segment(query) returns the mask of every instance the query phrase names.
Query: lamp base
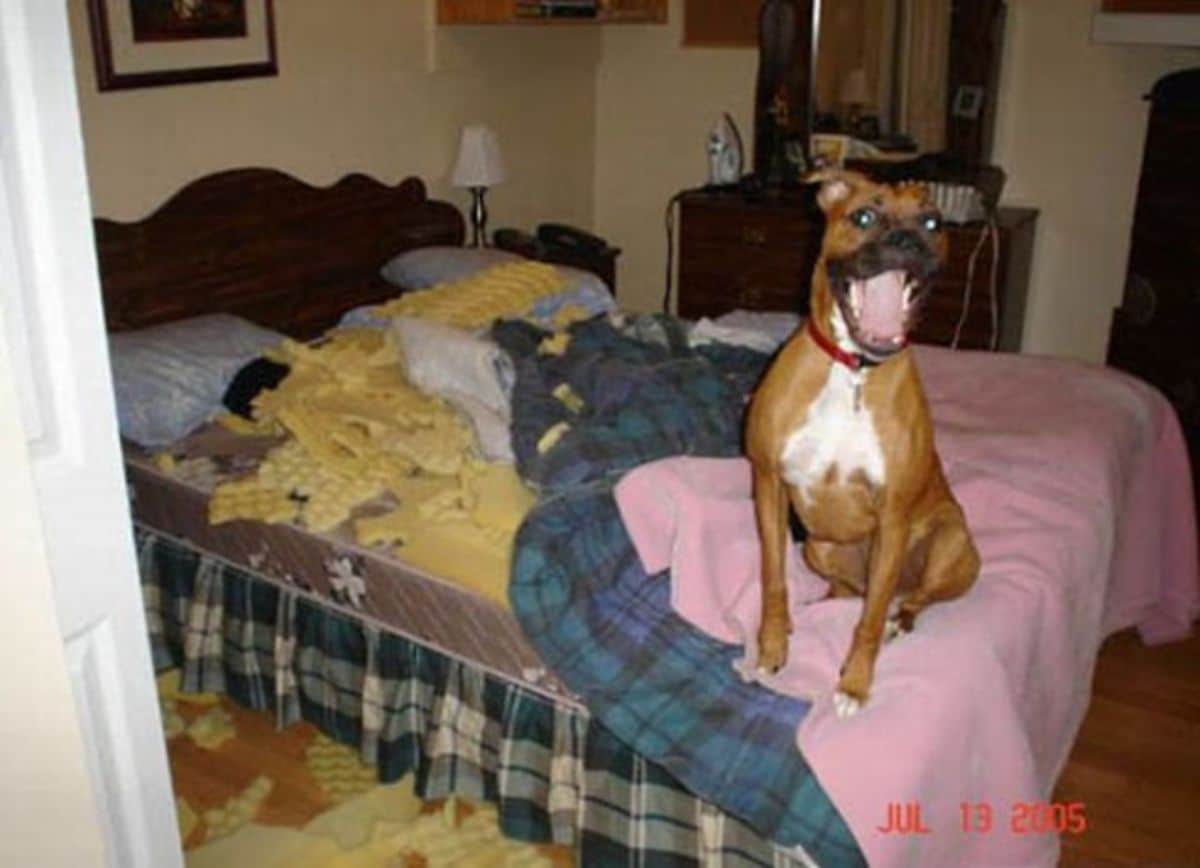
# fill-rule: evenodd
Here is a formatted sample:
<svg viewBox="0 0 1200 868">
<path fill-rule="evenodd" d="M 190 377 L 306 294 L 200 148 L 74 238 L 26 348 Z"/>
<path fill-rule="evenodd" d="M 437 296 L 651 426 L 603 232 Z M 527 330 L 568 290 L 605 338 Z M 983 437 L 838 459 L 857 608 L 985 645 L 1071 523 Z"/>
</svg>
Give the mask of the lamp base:
<svg viewBox="0 0 1200 868">
<path fill-rule="evenodd" d="M 487 213 L 485 202 L 486 187 L 477 186 L 469 188 L 472 195 L 472 203 L 470 212 L 472 231 L 472 247 L 487 247 L 486 231 Z"/>
</svg>

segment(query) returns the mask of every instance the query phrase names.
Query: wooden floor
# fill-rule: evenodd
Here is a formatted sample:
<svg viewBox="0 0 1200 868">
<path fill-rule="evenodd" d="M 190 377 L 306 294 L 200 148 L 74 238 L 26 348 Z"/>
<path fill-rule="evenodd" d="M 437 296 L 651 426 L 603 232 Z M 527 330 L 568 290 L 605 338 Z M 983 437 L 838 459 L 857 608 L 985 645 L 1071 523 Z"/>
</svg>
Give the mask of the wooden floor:
<svg viewBox="0 0 1200 868">
<path fill-rule="evenodd" d="M 1083 802 L 1089 828 L 1080 836 L 1064 836 L 1062 866 L 1072 868 L 1107 868 L 1132 865 L 1141 868 L 1195 868 L 1200 865 L 1200 635 L 1185 642 L 1150 648 L 1144 647 L 1132 630 L 1111 637 L 1100 651 L 1092 702 L 1054 796 L 1056 802 Z"/>
<path fill-rule="evenodd" d="M 1110 638 L 1101 651 L 1096 672 L 1093 701 L 1053 798 L 1057 802 L 1083 802 L 1088 829 L 1080 836 L 1064 836 L 1062 866 L 1069 868 L 1113 868 L 1118 865 L 1145 868 L 1197 868 L 1200 864 L 1200 636 L 1173 645 L 1145 648 L 1131 630 Z M 277 733 L 270 718 L 225 704 L 238 720 L 240 744 L 223 751 L 223 762 L 214 763 L 212 753 L 189 747 L 185 738 L 172 740 L 171 760 L 177 790 L 186 793 L 199 810 L 219 803 L 264 772 L 280 783 L 264 807 L 264 822 L 298 825 L 329 806 L 299 766 L 305 746 L 316 731 L 304 724 Z M 570 865 L 570 855 L 558 848 L 546 848 L 558 865 Z"/>
</svg>

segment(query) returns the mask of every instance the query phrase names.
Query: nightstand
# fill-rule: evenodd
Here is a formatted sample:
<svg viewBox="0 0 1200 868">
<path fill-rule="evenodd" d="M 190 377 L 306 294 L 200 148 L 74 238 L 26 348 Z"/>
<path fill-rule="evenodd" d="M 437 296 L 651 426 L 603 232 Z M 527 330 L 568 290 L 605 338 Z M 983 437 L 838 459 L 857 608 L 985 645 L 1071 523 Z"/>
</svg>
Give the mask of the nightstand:
<svg viewBox="0 0 1200 868">
<path fill-rule="evenodd" d="M 712 317 L 736 309 L 807 313 L 809 284 L 824 230 L 824 219 L 810 187 L 789 194 L 752 197 L 733 191 L 692 191 L 680 197 L 678 312 L 688 318 Z M 950 345 L 966 302 L 958 348 L 1019 350 L 1037 214 L 1033 209 L 1001 208 L 997 211 L 995 240 L 986 223 L 947 224 L 948 258 L 935 280 L 914 340 L 924 343 Z M 991 285 L 993 240 L 999 241 L 996 262 L 995 334 L 993 338 Z"/>
<path fill-rule="evenodd" d="M 616 260 L 622 250 L 601 242 L 602 246 L 591 243 L 548 243 L 530 234 L 515 229 L 497 229 L 493 237 L 493 244 L 497 248 L 543 262 L 573 267 L 593 273 L 603 280 L 611 293 L 615 296 L 616 286 Z"/>
</svg>

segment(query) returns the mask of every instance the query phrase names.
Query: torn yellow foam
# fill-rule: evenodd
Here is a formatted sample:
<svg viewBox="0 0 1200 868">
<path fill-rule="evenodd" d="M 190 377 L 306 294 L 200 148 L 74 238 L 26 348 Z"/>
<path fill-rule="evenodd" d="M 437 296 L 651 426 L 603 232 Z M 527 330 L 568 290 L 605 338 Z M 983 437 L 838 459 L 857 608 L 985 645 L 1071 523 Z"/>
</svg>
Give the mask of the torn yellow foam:
<svg viewBox="0 0 1200 868">
<path fill-rule="evenodd" d="M 194 719 L 187 728 L 186 733 L 199 747 L 209 750 L 215 750 L 236 735 L 236 730 L 232 718 L 224 708 L 216 706 Z"/>
<path fill-rule="evenodd" d="M 571 324 L 594 317 L 593 313 L 580 305 L 572 303 L 568 303 L 559 308 L 555 313 L 551 320 L 556 330 L 566 329 Z"/>
<path fill-rule="evenodd" d="M 372 310 L 375 315 L 388 317 L 405 316 L 422 317 L 465 329 L 481 328 L 499 317 L 523 315 L 539 299 L 562 291 L 567 283 L 560 272 L 551 265 L 533 261 L 502 264 L 484 269 L 460 281 L 442 284 L 416 292 L 407 293 Z"/>
<path fill-rule="evenodd" d="M 269 795 L 274 786 L 274 781 L 265 775 L 260 775 L 243 791 L 229 800 L 221 807 L 205 811 L 203 815 L 206 829 L 206 840 L 211 840 L 229 835 L 252 820 L 260 807 Z"/>
<path fill-rule="evenodd" d="M 339 803 L 372 789 L 378 783 L 375 769 L 365 764 L 353 750 L 322 735 L 316 735 L 305 751 L 305 764 L 321 788 L 334 802 Z"/>
<path fill-rule="evenodd" d="M 558 331 L 551 336 L 542 340 L 538 347 L 538 354 L 560 356 L 565 354 L 570 341 L 570 334 L 565 331 Z"/>
<path fill-rule="evenodd" d="M 568 431 L 571 427 L 569 423 L 564 421 L 557 423 L 546 430 L 536 444 L 536 449 L 539 454 L 544 454 L 550 451 Z"/>
<path fill-rule="evenodd" d="M 412 777 L 408 777 L 393 785 L 379 785 L 347 800 L 311 820 L 304 828 L 304 832 L 334 840 L 341 849 L 349 851 L 362 847 L 372 840 L 378 823 L 409 822 L 419 816 L 423 805 L 413 792 Z"/>
<path fill-rule="evenodd" d="M 552 392 L 553 396 L 557 399 L 574 414 L 581 412 L 585 405 L 583 400 L 572 388 L 568 383 L 565 382 L 558 385 Z"/>
<path fill-rule="evenodd" d="M 161 452 L 154 455 L 153 459 L 153 463 L 160 472 L 170 475 L 174 474 L 177 464 L 175 457 L 171 454 L 167 452 Z"/>
<path fill-rule="evenodd" d="M 156 678 L 157 691 L 161 699 L 176 701 L 182 701 L 191 705 L 199 705 L 203 706 L 218 705 L 221 701 L 221 694 L 209 692 L 186 693 L 181 691 L 181 670 L 177 667 L 161 672 Z"/>
<path fill-rule="evenodd" d="M 181 841 L 186 841 L 198 825 L 199 819 L 195 811 L 188 802 L 184 799 L 177 797 L 175 801 L 178 827 Z"/>
</svg>

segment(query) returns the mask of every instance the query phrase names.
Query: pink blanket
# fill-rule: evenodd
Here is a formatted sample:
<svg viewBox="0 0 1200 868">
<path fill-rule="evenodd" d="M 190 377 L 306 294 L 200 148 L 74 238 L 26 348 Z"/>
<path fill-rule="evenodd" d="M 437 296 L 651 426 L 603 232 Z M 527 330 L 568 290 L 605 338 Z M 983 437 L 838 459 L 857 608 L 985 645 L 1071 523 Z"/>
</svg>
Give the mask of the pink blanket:
<svg viewBox="0 0 1200 868">
<path fill-rule="evenodd" d="M 937 445 L 949 480 L 967 515 L 983 564 L 979 581 L 965 598 L 926 610 L 913 633 L 884 645 L 870 701 L 854 718 L 837 719 L 830 699 L 862 602 L 822 599 L 824 587 L 794 554 L 789 558 L 793 624 L 788 666 L 765 682 L 770 687 L 814 702 L 798 733 L 798 745 L 850 826 L 872 866 L 1050 866 L 1057 861 L 1058 835 L 1049 830 L 1078 823 L 1066 808 L 1046 804 L 1087 707 L 1096 654 L 1104 636 L 1135 624 L 1149 643 L 1184 637 L 1200 610 L 1195 521 L 1187 456 L 1176 417 L 1163 397 L 1142 383 L 1107 369 L 1035 357 L 958 352 L 915 348 L 935 420 Z M 758 556 L 747 463 L 740 459 L 673 458 L 633 470 L 616 488 L 622 515 L 647 572 L 672 567 L 672 603 L 682 616 L 716 638 L 741 645 L 755 637 L 759 615 Z M 884 833 L 892 805 L 906 827 L 919 807 L 922 832 Z M 746 675 L 753 676 L 753 659 L 742 661 Z"/>
</svg>

